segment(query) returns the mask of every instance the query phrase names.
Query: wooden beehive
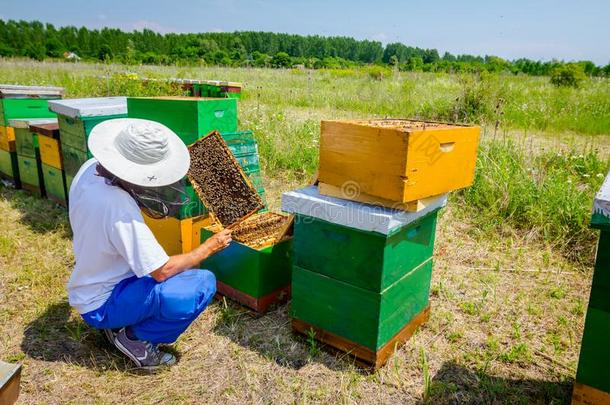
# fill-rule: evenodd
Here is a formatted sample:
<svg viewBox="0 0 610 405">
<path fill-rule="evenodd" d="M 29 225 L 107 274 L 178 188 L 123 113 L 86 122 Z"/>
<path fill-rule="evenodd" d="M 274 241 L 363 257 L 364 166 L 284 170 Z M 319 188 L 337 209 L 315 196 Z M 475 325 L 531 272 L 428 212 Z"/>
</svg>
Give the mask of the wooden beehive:
<svg viewBox="0 0 610 405">
<path fill-rule="evenodd" d="M 446 195 L 439 197 L 422 210 L 412 213 L 321 195 L 314 185 L 300 190 L 284 193 L 282 197 L 282 211 L 295 214 L 293 244 L 292 309 L 293 328 L 305 334 L 310 329 L 316 330 L 316 338 L 340 350 L 350 352 L 362 361 L 380 367 L 396 347 L 405 342 L 419 325 L 427 319 L 437 214 L 446 201 Z"/>
<path fill-rule="evenodd" d="M 599 229 L 600 233 L 591 290 L 584 328 L 582 343 L 573 394 L 572 404 L 585 405 L 593 405 L 610 404 L 610 347 L 607 340 L 610 335 L 610 172 L 594 200 L 591 227 Z"/>
<path fill-rule="evenodd" d="M 373 120 L 338 121 L 321 121 L 319 177 L 321 194 L 363 202 L 415 211 L 424 208 L 428 201 L 418 205 L 411 203 L 471 185 L 473 181 L 480 127 L 408 120 L 377 119 Z"/>
<path fill-rule="evenodd" d="M 127 105 L 125 97 L 105 97 L 101 98 L 89 98 L 58 100 L 49 102 L 49 109 L 58 114 L 58 118 L 61 137 L 61 148 L 68 147 L 83 154 L 88 152 L 87 142 L 89 135 L 94 127 L 101 122 L 109 119 L 118 118 L 123 118 L 127 116 Z M 76 172 L 68 173 L 73 176 Z"/>
</svg>

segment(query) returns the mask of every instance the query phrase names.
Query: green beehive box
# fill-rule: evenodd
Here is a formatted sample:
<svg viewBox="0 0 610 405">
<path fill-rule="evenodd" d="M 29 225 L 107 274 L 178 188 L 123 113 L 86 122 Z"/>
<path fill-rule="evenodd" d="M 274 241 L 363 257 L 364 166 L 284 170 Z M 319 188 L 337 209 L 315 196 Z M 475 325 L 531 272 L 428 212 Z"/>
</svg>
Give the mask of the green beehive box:
<svg viewBox="0 0 610 405">
<path fill-rule="evenodd" d="M 590 227 L 601 230 L 598 245 L 591 290 L 584 328 L 582 343 L 573 395 L 573 403 L 610 403 L 610 330 L 610 172 L 594 200 Z"/>
<path fill-rule="evenodd" d="M 241 243 L 234 241 L 225 249 L 208 258 L 202 264 L 203 268 L 213 271 L 219 281 L 254 298 L 260 298 L 290 284 L 292 239 L 288 239 L 276 245 L 269 246 L 259 250 L 247 246 Z M 214 234 L 210 230 L 202 231 L 202 242 Z"/>
<path fill-rule="evenodd" d="M 38 155 L 38 134 L 30 130 L 30 125 L 39 125 L 56 123 L 57 119 L 53 118 L 47 119 L 34 119 L 26 118 L 24 119 L 13 119 L 9 120 L 9 126 L 14 128 L 15 137 L 16 153 L 21 156 L 36 158 Z"/>
<path fill-rule="evenodd" d="M 128 98 L 127 103 L 130 118 L 138 118 L 147 119 L 159 122 L 165 125 L 173 131 L 188 145 L 193 143 L 214 130 L 221 132 L 235 132 L 237 128 L 237 104 L 235 100 L 227 99 L 183 97 L 159 97 L 157 98 Z"/>
<path fill-rule="evenodd" d="M 88 151 L 87 142 L 92 129 L 99 123 L 110 119 L 127 117 L 127 103 L 125 97 L 106 97 L 104 98 L 91 98 L 60 100 L 49 102 L 49 109 L 57 113 L 58 117 L 60 132 L 60 138 L 62 149 L 66 146 L 75 149 L 86 152 Z"/>
<path fill-rule="evenodd" d="M 383 346 L 417 315 L 428 307 L 432 267 L 432 259 L 429 259 L 380 292 L 375 292 L 355 286 L 297 266 L 293 266 L 291 313 L 292 317 L 374 351 L 378 350 Z"/>
<path fill-rule="evenodd" d="M 19 173 L 18 163 L 17 156 L 16 152 L 10 152 L 0 149 L 0 177 L 12 183 L 17 188 L 21 188 Z"/>
<path fill-rule="evenodd" d="M 246 130 L 247 131 L 227 132 L 221 133 L 222 137 L 228 145 L 234 142 L 238 143 L 242 142 L 255 141 L 254 136 L 252 131 Z"/>
<path fill-rule="evenodd" d="M 596 259 L 592 281 L 591 291 L 589 299 L 589 308 L 593 308 L 610 313 L 610 230 L 602 230 L 600 236 L 598 244 Z M 608 378 L 610 378 L 610 365 L 609 370 Z"/>
<path fill-rule="evenodd" d="M 264 313 L 272 303 L 286 300 L 290 293 L 291 271 L 292 237 L 278 243 L 257 249 L 233 240 L 228 247 L 210 257 L 201 263 L 202 268 L 212 271 L 217 278 L 218 292 L 260 313 Z M 201 231 L 201 238 L 202 242 L 214 234 L 209 228 Z"/>
<path fill-rule="evenodd" d="M 321 195 L 314 185 L 300 190 L 284 193 L 282 197 L 282 211 L 296 214 L 294 233 L 294 265 L 308 270 L 313 271 L 360 288 L 376 292 L 383 291 L 406 274 L 432 257 L 435 237 L 437 212 L 446 202 L 446 196 L 441 196 L 421 211 L 412 213 L 388 209 Z"/>
<path fill-rule="evenodd" d="M 42 168 L 45 191 L 48 199 L 49 199 L 67 208 L 67 199 L 66 182 L 64 174 L 62 170 L 53 167 L 42 163 Z"/>
<path fill-rule="evenodd" d="M 576 381 L 609 394 L 607 398 L 610 398 L 610 349 L 608 348 L 610 333 L 610 313 L 606 311 L 589 307 L 587 312 L 577 373 L 576 377 Z"/>
<path fill-rule="evenodd" d="M 66 177 L 70 176 L 72 178 L 75 176 L 80 168 L 88 159 L 92 158 L 92 154 L 90 152 L 86 152 L 79 149 L 68 146 L 62 146 L 62 156 L 63 164 L 66 175 Z"/>
<path fill-rule="evenodd" d="M 35 158 L 26 157 L 17 155 L 21 187 L 40 197 L 45 196 L 44 187 L 44 182 L 42 176 L 42 169 Z"/>
<path fill-rule="evenodd" d="M 253 154 L 241 155 L 234 156 L 240 165 L 247 174 L 254 172 L 260 172 L 260 165 L 258 153 Z"/>
<path fill-rule="evenodd" d="M 11 85 L 0 84 L 0 125 L 4 126 L 8 126 L 11 119 L 29 118 L 54 118 L 56 115 L 48 109 L 48 101 L 54 99 L 60 99 L 63 95 L 63 88 L 55 87 L 27 86 Z"/>
</svg>

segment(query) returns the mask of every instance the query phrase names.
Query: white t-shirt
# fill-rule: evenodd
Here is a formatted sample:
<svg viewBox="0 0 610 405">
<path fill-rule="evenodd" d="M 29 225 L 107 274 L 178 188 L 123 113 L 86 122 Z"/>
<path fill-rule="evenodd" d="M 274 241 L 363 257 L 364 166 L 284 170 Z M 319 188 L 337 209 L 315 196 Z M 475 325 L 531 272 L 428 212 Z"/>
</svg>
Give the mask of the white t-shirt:
<svg viewBox="0 0 610 405">
<path fill-rule="evenodd" d="M 121 188 L 108 185 L 103 177 L 96 175 L 96 159 L 90 159 L 80 169 L 74 179 L 69 192 L 69 216 L 73 234 L 73 243 L 75 259 L 75 266 L 67 286 L 70 305 L 82 314 L 99 308 L 109 297 L 115 285 L 124 279 L 134 276 L 143 277 L 164 265 L 170 259 L 144 221 L 140 210 L 134 199 Z"/>
</svg>

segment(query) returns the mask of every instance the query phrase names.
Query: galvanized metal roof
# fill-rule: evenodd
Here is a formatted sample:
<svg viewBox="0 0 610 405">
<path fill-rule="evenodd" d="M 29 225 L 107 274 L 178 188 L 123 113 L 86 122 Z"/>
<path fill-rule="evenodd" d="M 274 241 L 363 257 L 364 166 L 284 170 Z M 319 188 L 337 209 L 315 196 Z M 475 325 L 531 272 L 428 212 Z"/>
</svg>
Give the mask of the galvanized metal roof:
<svg viewBox="0 0 610 405">
<path fill-rule="evenodd" d="M 79 118 L 105 116 L 119 115 L 127 113 L 127 97 L 101 97 L 99 98 L 91 98 L 69 99 L 49 101 L 49 109 L 59 114 L 73 118 Z"/>
<path fill-rule="evenodd" d="M 305 188 L 289 192 L 283 193 L 281 207 L 284 212 L 305 215 L 337 224 L 360 230 L 380 233 L 388 235 L 424 216 L 433 211 L 446 205 L 447 199 L 447 194 L 440 196 L 432 202 L 424 209 L 418 212 L 410 212 L 377 206 L 321 195 L 316 186 L 310 186 Z"/>
<path fill-rule="evenodd" d="M 29 86 L 5 84 L 0 84 L 0 98 L 39 98 L 62 97 L 64 93 L 64 88 L 60 87 L 40 86 Z"/>
</svg>

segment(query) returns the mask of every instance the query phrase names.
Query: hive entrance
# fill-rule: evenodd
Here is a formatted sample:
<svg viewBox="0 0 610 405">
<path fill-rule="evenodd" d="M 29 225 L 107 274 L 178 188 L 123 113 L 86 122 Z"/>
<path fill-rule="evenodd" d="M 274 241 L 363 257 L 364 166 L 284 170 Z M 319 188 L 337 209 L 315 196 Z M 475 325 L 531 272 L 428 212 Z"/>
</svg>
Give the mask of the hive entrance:
<svg viewBox="0 0 610 405">
<path fill-rule="evenodd" d="M 191 162 L 188 177 L 198 195 L 209 210 L 223 226 L 227 227 L 263 208 L 263 202 L 253 186 L 233 156 L 218 132 L 213 133 L 199 140 L 189 147 Z"/>
<path fill-rule="evenodd" d="M 233 228 L 232 235 L 233 239 L 252 248 L 257 249 L 266 246 L 278 243 L 290 236 L 288 229 L 290 225 L 290 217 L 278 214 L 268 212 L 251 216 L 238 224 Z"/>
</svg>

